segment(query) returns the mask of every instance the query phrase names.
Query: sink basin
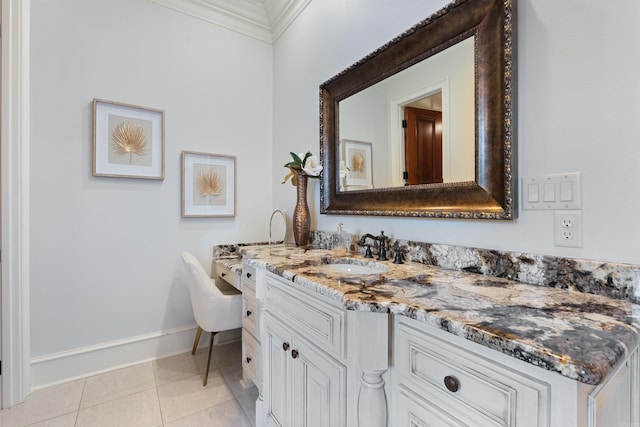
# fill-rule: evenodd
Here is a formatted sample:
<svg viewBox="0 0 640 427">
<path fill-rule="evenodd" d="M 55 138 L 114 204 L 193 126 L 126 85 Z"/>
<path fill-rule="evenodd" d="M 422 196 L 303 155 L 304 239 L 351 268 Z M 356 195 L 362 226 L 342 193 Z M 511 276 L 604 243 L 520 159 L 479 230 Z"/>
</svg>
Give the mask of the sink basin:
<svg viewBox="0 0 640 427">
<path fill-rule="evenodd" d="M 318 267 L 321 270 L 323 270 L 336 273 L 340 273 L 356 275 L 379 274 L 385 272 L 387 269 L 387 267 L 383 265 L 365 265 L 342 263 L 331 263 L 329 264 L 325 264 Z"/>
</svg>

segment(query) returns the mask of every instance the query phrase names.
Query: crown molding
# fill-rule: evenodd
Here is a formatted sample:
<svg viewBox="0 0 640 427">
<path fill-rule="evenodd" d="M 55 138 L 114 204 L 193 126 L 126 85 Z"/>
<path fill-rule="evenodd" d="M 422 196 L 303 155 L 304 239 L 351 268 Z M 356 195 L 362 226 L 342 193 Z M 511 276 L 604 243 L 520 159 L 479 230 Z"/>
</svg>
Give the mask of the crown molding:
<svg viewBox="0 0 640 427">
<path fill-rule="evenodd" d="M 306 7 L 312 0 L 265 0 L 264 3 L 265 11 L 269 21 L 274 43 L 280 36 Z"/>
<path fill-rule="evenodd" d="M 246 35 L 265 42 L 272 43 L 281 35 L 312 0 L 148 0 L 151 2 Z"/>
</svg>

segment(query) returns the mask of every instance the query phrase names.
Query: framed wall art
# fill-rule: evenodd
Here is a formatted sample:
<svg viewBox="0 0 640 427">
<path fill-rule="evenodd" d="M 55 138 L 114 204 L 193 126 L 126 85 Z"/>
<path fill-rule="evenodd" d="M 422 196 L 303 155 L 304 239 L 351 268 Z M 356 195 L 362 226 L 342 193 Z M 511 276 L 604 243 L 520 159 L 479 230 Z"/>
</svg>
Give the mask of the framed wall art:
<svg viewBox="0 0 640 427">
<path fill-rule="evenodd" d="M 182 217 L 230 217 L 236 215 L 236 156 L 183 151 L 182 156 Z"/>
<path fill-rule="evenodd" d="M 155 109 L 97 99 L 93 99 L 93 176 L 121 177 L 132 178 L 164 179 L 164 111 Z"/>
<path fill-rule="evenodd" d="M 347 167 L 346 178 L 346 183 L 347 189 L 368 189 L 373 188 L 372 153 L 372 143 L 347 139 L 343 139 L 342 142 L 344 159 Z"/>
</svg>

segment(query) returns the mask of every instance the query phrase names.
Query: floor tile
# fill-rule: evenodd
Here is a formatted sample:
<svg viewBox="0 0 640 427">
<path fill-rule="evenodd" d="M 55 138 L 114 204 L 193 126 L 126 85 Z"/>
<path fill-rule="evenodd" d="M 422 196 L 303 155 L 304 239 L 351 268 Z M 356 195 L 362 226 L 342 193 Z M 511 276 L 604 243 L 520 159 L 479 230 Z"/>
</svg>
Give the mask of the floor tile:
<svg viewBox="0 0 640 427">
<path fill-rule="evenodd" d="M 188 352 L 158 360 L 154 362 L 154 366 L 156 382 L 158 386 L 174 381 L 186 378 L 192 376 L 196 373 L 200 372 L 197 364 L 197 360 L 195 356 Z M 216 366 L 214 365 L 211 369 L 215 370 Z"/>
<path fill-rule="evenodd" d="M 257 388 L 253 382 L 249 379 L 246 384 L 242 382 L 242 373 L 243 375 L 242 367 L 228 367 L 219 368 L 228 386 L 236 398 L 238 398 L 248 393 L 254 393 L 257 397 Z"/>
<path fill-rule="evenodd" d="M 210 375 L 207 386 L 202 386 L 202 377 L 197 375 L 157 387 L 163 419 L 165 423 L 176 420 L 203 410 L 223 402 L 229 401 L 235 398 L 227 386 L 220 372 L 216 369 L 215 374 Z"/>
<path fill-rule="evenodd" d="M 162 426 L 162 421 L 157 393 L 156 389 L 154 388 L 131 395 L 119 398 L 108 402 L 83 409 L 79 411 L 76 426 L 79 427 L 111 427 L 134 426 L 138 427 L 151 426 Z"/>
<path fill-rule="evenodd" d="M 254 426 L 247 419 L 239 405 L 235 401 L 230 401 L 212 407 L 164 425 L 170 427 L 250 427 Z"/>
<path fill-rule="evenodd" d="M 72 413 L 50 419 L 34 424 L 29 425 L 29 427 L 74 427 L 76 421 L 77 415 L 76 411 Z"/>
<path fill-rule="evenodd" d="M 253 386 L 248 388 L 241 394 L 237 397 L 237 401 L 241 407 L 247 418 L 251 423 L 251 425 L 255 425 L 256 415 L 256 402 L 259 396 L 259 393 L 257 387 Z"/>
<path fill-rule="evenodd" d="M 201 347 L 194 356 L 190 352 L 94 376 L 89 378 L 35 391 L 24 403 L 0 412 L 0 427 L 41 427 L 164 426 L 255 427 L 255 404 L 258 394 L 255 385 L 244 389 L 240 383 L 242 374 L 241 363 L 241 342 L 214 346 L 207 387 L 202 387 L 202 375 L 206 367 L 208 347 Z"/>
<path fill-rule="evenodd" d="M 133 366 L 109 372 L 91 377 L 87 379 L 84 392 L 82 396 L 81 409 L 140 392 L 141 391 L 150 389 L 156 387 L 153 365 L 151 361 Z"/>
<path fill-rule="evenodd" d="M 85 380 L 80 380 L 46 388 L 33 392 L 24 402 L 9 409 L 0 412 L 0 425 L 5 426 L 25 426 L 67 414 L 74 413 L 78 410 Z"/>
<path fill-rule="evenodd" d="M 208 353 L 208 348 L 201 348 L 196 351 L 195 357 L 197 370 L 202 376 L 206 370 L 207 361 Z M 210 366 L 209 370 L 210 374 L 218 370 L 218 366 L 213 355 L 212 356 L 210 362 Z"/>
<path fill-rule="evenodd" d="M 240 340 L 235 342 L 218 346 L 214 346 L 213 355 L 213 359 L 219 367 L 241 366 L 242 350 L 242 344 Z M 206 361 L 206 355 L 205 358 Z"/>
</svg>

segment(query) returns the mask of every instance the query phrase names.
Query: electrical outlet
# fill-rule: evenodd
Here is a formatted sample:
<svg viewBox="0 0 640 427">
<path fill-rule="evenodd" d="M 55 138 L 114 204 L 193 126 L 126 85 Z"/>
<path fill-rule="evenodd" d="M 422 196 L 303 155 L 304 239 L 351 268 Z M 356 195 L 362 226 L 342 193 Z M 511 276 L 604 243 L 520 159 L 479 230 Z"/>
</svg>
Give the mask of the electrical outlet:
<svg viewBox="0 0 640 427">
<path fill-rule="evenodd" d="M 554 214 L 554 242 L 555 246 L 572 247 L 583 247 L 582 224 L 582 211 L 556 211 Z"/>
</svg>

